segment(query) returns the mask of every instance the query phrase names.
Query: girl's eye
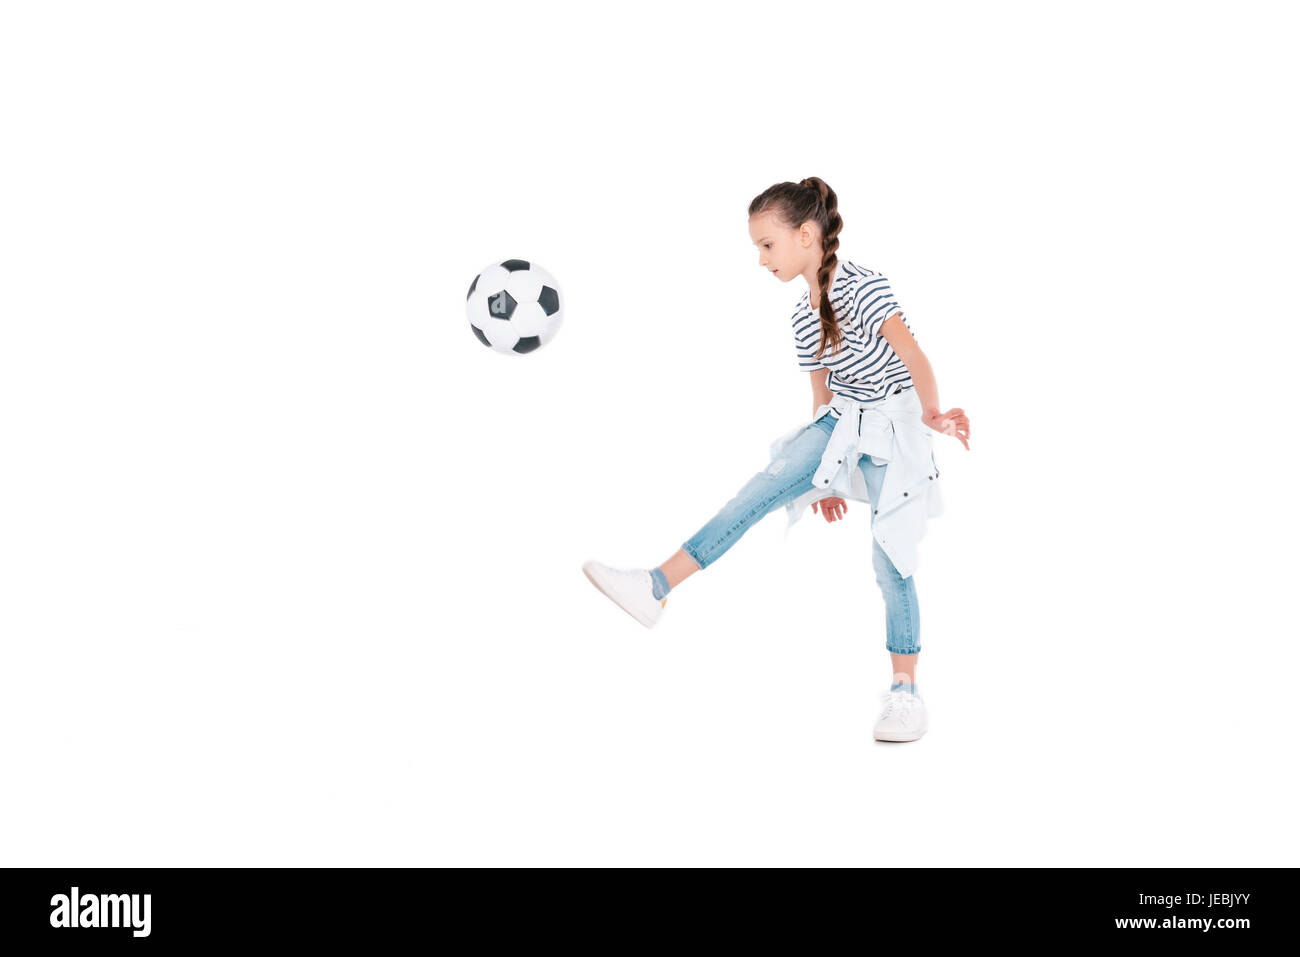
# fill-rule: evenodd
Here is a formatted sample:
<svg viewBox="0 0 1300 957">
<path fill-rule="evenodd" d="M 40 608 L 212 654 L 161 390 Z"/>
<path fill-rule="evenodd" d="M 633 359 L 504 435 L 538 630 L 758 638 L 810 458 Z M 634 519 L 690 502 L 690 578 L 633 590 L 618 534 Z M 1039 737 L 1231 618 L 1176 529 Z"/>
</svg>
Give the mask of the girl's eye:
<svg viewBox="0 0 1300 957">
<path fill-rule="evenodd" d="M 764 245 L 766 246 L 764 247 L 769 247 L 770 249 L 771 244 L 769 243 Z"/>
</svg>

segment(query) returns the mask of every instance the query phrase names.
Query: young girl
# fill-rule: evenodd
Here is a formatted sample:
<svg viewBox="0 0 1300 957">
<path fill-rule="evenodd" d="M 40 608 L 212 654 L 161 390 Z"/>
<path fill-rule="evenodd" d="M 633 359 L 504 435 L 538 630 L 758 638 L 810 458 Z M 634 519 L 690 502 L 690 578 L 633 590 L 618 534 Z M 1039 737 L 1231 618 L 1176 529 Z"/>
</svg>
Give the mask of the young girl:
<svg viewBox="0 0 1300 957">
<path fill-rule="evenodd" d="M 875 740 L 911 741 L 926 733 L 927 718 L 915 677 L 919 650 L 919 612 L 913 574 L 927 518 L 942 512 L 930 429 L 957 437 L 969 451 L 969 421 L 961 408 L 940 412 L 936 378 L 884 276 L 836 257 L 842 225 L 835 193 L 815 176 L 798 183 L 777 183 L 757 196 L 749 206 L 749 232 L 759 252 L 759 264 L 785 283 L 800 275 L 809 284 L 792 317 L 799 367 L 810 372 L 814 403 L 813 420 L 775 440 L 767 469 L 758 473 L 666 562 L 652 569 L 618 569 L 590 560 L 582 568 L 594 586 L 644 625 L 651 628 L 661 617 L 669 591 L 695 572 L 713 563 L 763 516 L 784 504 L 788 514 L 787 531 L 808 503 L 830 523 L 847 512 L 846 496 L 872 506 L 873 568 L 885 601 L 887 646 L 895 676 L 874 729 Z"/>
</svg>

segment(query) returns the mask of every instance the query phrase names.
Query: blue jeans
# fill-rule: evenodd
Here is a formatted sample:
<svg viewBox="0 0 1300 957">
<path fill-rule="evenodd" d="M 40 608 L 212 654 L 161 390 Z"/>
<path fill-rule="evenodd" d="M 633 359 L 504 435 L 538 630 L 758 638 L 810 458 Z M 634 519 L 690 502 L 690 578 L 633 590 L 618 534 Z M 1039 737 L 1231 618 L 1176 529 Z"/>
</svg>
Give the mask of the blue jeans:
<svg viewBox="0 0 1300 957">
<path fill-rule="evenodd" d="M 795 438 L 784 451 L 781 458 L 773 460 L 765 470 L 755 474 L 729 502 L 681 547 L 703 569 L 712 564 L 743 536 L 746 531 L 770 512 L 783 506 L 811 489 L 811 480 L 819 465 L 836 421 L 829 411 Z M 907 655 L 919 652 L 919 610 L 913 576 L 902 577 L 877 541 L 872 537 L 872 563 L 876 581 L 883 595 L 886 615 L 886 648 L 893 654 Z M 869 455 L 861 455 L 857 465 L 863 472 L 872 506 L 878 501 L 886 466 L 873 462 Z"/>
</svg>

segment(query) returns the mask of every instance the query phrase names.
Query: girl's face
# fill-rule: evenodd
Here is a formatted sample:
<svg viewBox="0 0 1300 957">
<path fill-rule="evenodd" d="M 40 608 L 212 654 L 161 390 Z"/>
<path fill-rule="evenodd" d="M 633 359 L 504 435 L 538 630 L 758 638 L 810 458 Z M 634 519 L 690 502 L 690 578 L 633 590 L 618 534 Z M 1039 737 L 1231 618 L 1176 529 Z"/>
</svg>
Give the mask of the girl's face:
<svg viewBox="0 0 1300 957">
<path fill-rule="evenodd" d="M 750 236 L 759 251 L 759 264 L 773 273 L 785 283 L 806 272 L 815 259 L 820 263 L 820 238 L 812 221 L 805 222 L 797 229 L 791 229 L 781 224 L 774 213 L 766 212 L 751 217 L 749 221 Z"/>
</svg>

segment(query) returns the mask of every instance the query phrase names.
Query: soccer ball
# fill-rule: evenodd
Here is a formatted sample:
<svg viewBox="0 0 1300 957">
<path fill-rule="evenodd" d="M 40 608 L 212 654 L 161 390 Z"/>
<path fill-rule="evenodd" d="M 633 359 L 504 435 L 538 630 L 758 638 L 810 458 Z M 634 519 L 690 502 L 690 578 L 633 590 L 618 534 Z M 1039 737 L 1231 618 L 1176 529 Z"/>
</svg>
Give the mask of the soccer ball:
<svg viewBox="0 0 1300 957">
<path fill-rule="evenodd" d="M 512 259 L 486 266 L 475 278 L 468 289 L 466 307 L 471 329 L 482 344 L 500 352 L 517 355 L 533 352 L 553 339 L 562 323 L 561 299 L 558 285 L 548 272 L 537 265 L 524 260 Z"/>
</svg>

